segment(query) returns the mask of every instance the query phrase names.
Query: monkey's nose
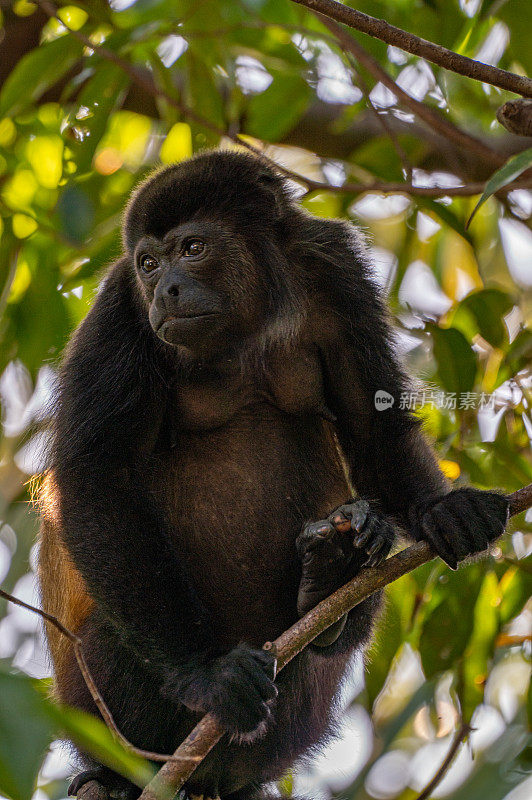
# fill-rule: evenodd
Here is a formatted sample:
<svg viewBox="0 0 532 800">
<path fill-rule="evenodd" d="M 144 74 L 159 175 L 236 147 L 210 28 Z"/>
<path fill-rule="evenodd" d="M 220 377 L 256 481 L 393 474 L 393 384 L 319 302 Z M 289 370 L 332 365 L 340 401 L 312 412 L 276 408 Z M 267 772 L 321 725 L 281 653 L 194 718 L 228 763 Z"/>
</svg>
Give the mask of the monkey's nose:
<svg viewBox="0 0 532 800">
<path fill-rule="evenodd" d="M 171 297 L 178 297 L 179 295 L 179 287 L 177 284 L 173 283 L 174 284 L 171 284 L 165 288 L 165 294 Z"/>
</svg>

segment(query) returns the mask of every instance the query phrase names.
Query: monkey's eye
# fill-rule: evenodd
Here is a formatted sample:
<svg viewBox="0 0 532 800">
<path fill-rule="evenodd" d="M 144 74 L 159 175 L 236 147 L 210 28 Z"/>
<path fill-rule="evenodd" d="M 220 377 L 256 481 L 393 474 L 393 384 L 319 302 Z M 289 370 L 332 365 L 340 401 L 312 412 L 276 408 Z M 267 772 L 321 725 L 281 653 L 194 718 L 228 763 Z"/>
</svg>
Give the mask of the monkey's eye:
<svg viewBox="0 0 532 800">
<path fill-rule="evenodd" d="M 156 259 L 151 256 L 147 254 L 145 254 L 140 257 L 139 262 L 140 267 L 142 268 L 144 272 L 149 273 L 157 269 L 159 265 Z"/>
<path fill-rule="evenodd" d="M 200 255 L 204 250 L 205 246 L 204 242 L 199 239 L 190 239 L 184 244 L 183 254 L 188 257 Z"/>
</svg>

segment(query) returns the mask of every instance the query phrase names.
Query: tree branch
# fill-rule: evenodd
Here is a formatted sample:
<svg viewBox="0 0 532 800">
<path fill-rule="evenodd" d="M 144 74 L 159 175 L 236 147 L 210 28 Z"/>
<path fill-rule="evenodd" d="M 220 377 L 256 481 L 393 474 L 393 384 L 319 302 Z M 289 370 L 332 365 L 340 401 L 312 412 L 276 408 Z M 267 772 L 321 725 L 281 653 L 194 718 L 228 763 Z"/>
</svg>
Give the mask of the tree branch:
<svg viewBox="0 0 532 800">
<path fill-rule="evenodd" d="M 306 186 L 308 191 L 328 191 L 338 193 L 362 194 L 366 192 L 403 193 L 413 196 L 433 197 L 437 198 L 447 196 L 472 196 L 483 193 L 485 187 L 483 183 L 472 183 L 457 187 L 435 187 L 417 186 L 407 182 L 390 183 L 379 181 L 367 184 L 358 184 L 346 183 L 340 186 L 335 186 L 308 178 L 284 167 L 271 159 L 238 133 L 233 134 L 220 128 L 209 120 L 204 118 L 179 100 L 155 84 L 150 76 L 143 73 L 123 58 L 104 46 L 93 42 L 85 34 L 67 27 L 68 32 L 87 47 L 97 52 L 103 58 L 113 63 L 125 72 L 135 83 L 152 96 L 162 98 L 186 117 L 221 137 L 225 136 L 266 160 L 277 170 L 289 178 Z M 55 18 L 63 25 L 62 21 L 57 15 L 58 10 L 50 0 L 35 0 L 50 18 Z M 521 188 L 527 189 L 532 187 L 531 181 L 524 179 L 501 188 L 496 194 L 505 194 L 514 189 Z"/>
<path fill-rule="evenodd" d="M 504 156 L 447 120 L 437 111 L 411 96 L 399 86 L 368 51 L 335 21 L 315 12 L 315 16 L 335 35 L 341 48 L 352 53 L 355 57 L 375 79 L 387 87 L 409 109 L 433 129 L 461 148 L 465 148 L 473 152 L 478 156 L 492 163 L 496 166 L 501 166 L 506 160 Z"/>
<path fill-rule="evenodd" d="M 396 554 L 377 567 L 367 567 L 355 578 L 320 603 L 273 642 L 267 642 L 263 647 L 276 656 L 278 672 L 320 634 L 358 604 L 388 584 L 436 557 L 428 543 L 421 541 Z M 196 767 L 217 743 L 225 733 L 211 714 L 206 714 L 173 755 L 187 758 L 180 764 L 171 761 L 164 765 L 145 788 L 138 800 L 170 800 L 181 789 Z M 510 495 L 510 515 L 514 516 L 532 506 L 532 483 Z"/>
<path fill-rule="evenodd" d="M 444 68 L 467 77 L 490 84 L 526 97 L 532 97 L 532 80 L 524 76 L 521 76 L 458 54 L 444 47 L 414 35 L 390 24 L 383 20 L 375 18 L 333 0 L 293 0 L 291 1 L 346 25 Z"/>
<path fill-rule="evenodd" d="M 452 741 L 450 748 L 437 772 L 431 780 L 415 800 L 427 800 L 445 776 L 456 755 L 461 744 L 473 730 L 468 723 L 462 722 L 460 727 Z"/>
</svg>

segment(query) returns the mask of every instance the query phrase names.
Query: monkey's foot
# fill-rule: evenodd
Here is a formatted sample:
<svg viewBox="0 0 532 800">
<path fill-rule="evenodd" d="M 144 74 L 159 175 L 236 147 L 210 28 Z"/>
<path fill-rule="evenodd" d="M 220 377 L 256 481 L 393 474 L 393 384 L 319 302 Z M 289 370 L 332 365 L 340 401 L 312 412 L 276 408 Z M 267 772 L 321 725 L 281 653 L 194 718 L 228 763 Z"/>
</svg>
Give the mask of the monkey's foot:
<svg viewBox="0 0 532 800">
<path fill-rule="evenodd" d="M 298 596 L 298 612 L 301 616 L 357 574 L 362 566 L 374 566 L 384 561 L 390 550 L 395 538 L 394 529 L 387 519 L 370 510 L 370 505 L 365 499 L 339 506 L 326 519 L 306 525 L 295 543 L 302 562 L 302 575 Z"/>
<path fill-rule="evenodd" d="M 141 789 L 137 787 L 129 781 L 113 772 L 109 769 L 103 766 L 84 771 L 75 777 L 68 788 L 68 796 L 75 796 L 80 800 L 136 800 L 141 793 Z"/>
</svg>

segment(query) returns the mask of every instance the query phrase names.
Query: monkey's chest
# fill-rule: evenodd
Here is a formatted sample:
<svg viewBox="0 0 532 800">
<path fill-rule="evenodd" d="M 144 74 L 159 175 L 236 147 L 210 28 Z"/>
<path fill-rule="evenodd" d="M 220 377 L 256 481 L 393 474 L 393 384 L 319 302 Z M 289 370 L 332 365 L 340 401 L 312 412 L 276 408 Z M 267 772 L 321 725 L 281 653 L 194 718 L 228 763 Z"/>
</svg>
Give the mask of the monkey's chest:
<svg viewBox="0 0 532 800">
<path fill-rule="evenodd" d="M 172 425 L 173 429 L 194 431 L 209 430 L 226 425 L 240 412 L 255 405 L 267 403 L 288 414 L 299 416 L 318 415 L 330 420 L 332 416 L 326 405 L 320 364 L 314 352 L 309 348 L 285 356 L 279 355 L 269 358 L 260 375 L 252 380 L 240 375 L 193 382 L 180 386 L 177 393 L 176 406 L 172 413 Z"/>
<path fill-rule="evenodd" d="M 305 520 L 320 517 L 348 498 L 349 492 L 329 425 L 317 416 L 291 416 L 264 401 L 242 409 L 225 425 L 209 430 L 180 432 L 177 444 L 163 467 L 174 540 L 181 557 L 186 561 L 201 598 L 210 610 L 220 645 L 231 646 L 242 639 L 258 644 L 276 636 L 296 620 L 296 599 L 300 569 L 294 542 Z"/>
</svg>

